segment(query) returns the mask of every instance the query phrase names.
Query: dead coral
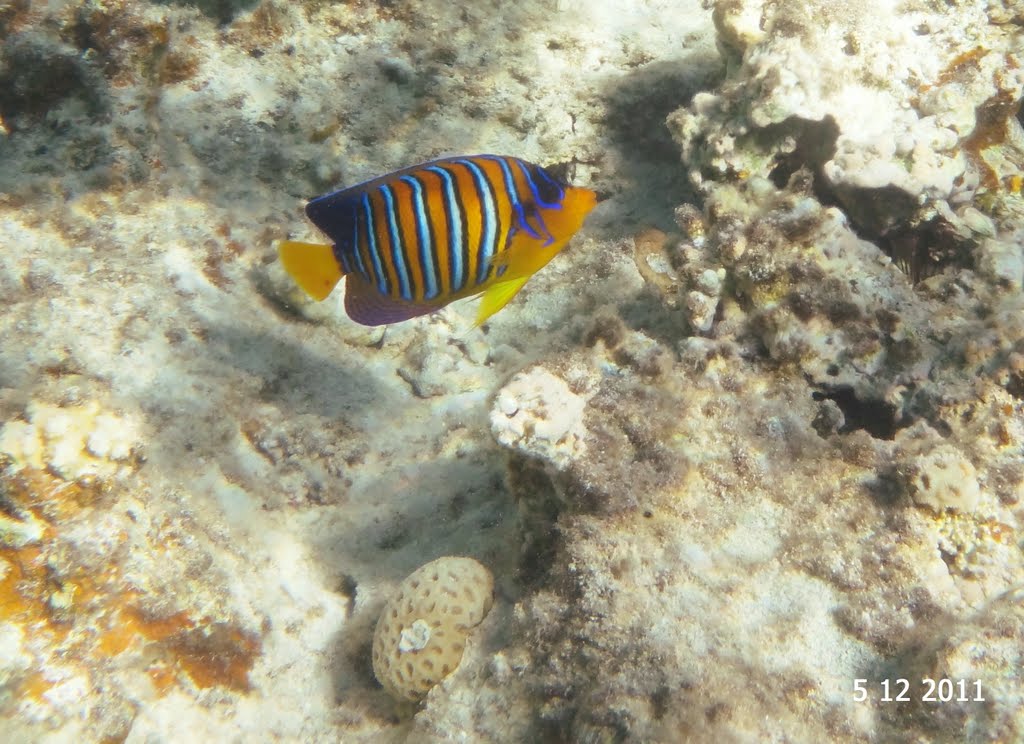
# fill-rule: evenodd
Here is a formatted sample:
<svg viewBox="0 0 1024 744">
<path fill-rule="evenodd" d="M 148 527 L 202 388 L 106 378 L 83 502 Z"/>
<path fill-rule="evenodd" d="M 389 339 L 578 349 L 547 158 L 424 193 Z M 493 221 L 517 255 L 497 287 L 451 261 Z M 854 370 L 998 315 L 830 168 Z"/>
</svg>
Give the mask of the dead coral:
<svg viewBox="0 0 1024 744">
<path fill-rule="evenodd" d="M 100 72 L 73 49 L 38 31 L 27 31 L 7 38 L 0 49 L 0 115 L 12 130 L 28 127 L 58 105 L 70 101 L 77 101 L 88 115 L 97 115 L 107 108 L 105 85 Z"/>
</svg>

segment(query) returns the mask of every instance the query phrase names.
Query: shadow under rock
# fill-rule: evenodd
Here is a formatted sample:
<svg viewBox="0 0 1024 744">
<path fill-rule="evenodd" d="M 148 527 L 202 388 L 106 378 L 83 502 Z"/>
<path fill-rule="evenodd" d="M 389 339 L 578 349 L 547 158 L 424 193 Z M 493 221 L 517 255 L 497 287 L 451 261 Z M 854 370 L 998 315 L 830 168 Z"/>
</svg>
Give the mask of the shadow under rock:
<svg viewBox="0 0 1024 744">
<path fill-rule="evenodd" d="M 235 326 L 214 326 L 209 328 L 206 347 L 210 356 L 218 361 L 227 363 L 264 381 L 260 391 L 261 400 L 283 404 L 291 413 L 302 414 L 309 413 L 331 418 L 348 416 L 370 407 L 385 405 L 390 401 L 390 394 L 365 368 L 346 360 L 341 344 L 332 354 L 330 349 L 315 350 L 312 344 L 298 340 L 293 341 Z"/>
<path fill-rule="evenodd" d="M 259 4 L 260 0 L 155 0 L 160 5 L 174 5 L 194 7 L 208 17 L 222 25 L 228 25 L 238 14 L 251 10 Z"/>
<path fill-rule="evenodd" d="M 399 581 L 422 564 L 444 555 L 469 555 L 485 563 L 497 574 L 511 575 L 518 559 L 516 544 L 517 512 L 504 481 L 505 455 L 495 444 L 472 455 L 383 467 L 368 483 L 358 486 L 352 494 L 344 517 L 351 522 L 347 538 L 341 541 L 334 528 L 327 529 L 311 541 L 317 555 L 322 557 L 325 564 L 353 577 L 356 584 L 384 575 L 389 580 Z"/>
<path fill-rule="evenodd" d="M 615 237 L 632 234 L 639 227 L 655 227 L 667 231 L 675 230 L 673 214 L 675 208 L 685 202 L 699 203 L 699 197 L 687 180 L 685 166 L 681 159 L 679 146 L 674 142 L 665 122 L 670 113 L 689 104 L 696 93 L 717 84 L 725 73 L 717 54 L 695 53 L 681 59 L 651 63 L 608 84 L 603 96 L 608 113 L 603 121 L 610 146 L 616 150 L 621 167 L 612 186 L 622 188 L 611 197 L 618 205 L 615 221 L 608 226 L 610 236 Z"/>
</svg>

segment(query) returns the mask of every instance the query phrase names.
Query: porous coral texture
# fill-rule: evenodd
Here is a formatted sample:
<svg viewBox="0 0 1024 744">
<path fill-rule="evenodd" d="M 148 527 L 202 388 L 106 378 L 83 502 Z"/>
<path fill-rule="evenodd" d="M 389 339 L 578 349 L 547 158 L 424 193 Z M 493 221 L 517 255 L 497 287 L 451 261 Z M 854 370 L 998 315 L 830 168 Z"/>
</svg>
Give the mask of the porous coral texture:
<svg viewBox="0 0 1024 744">
<path fill-rule="evenodd" d="M 422 566 L 405 579 L 383 609 L 374 633 L 372 653 L 374 674 L 388 692 L 400 699 L 418 701 L 458 667 L 471 632 L 486 616 L 492 604 L 493 578 L 489 570 L 474 559 L 461 557 L 442 557 Z"/>
<path fill-rule="evenodd" d="M 917 647 L 935 637 L 960 637 L 1024 580 L 1024 563 L 1019 544 L 1024 407 L 1005 375 L 1005 353 L 966 378 L 947 344 L 983 338 L 987 324 L 965 309 L 978 303 L 1004 314 L 996 332 L 1001 349 L 1024 344 L 1019 318 L 1024 298 L 978 281 L 962 296 L 936 290 L 959 277 L 951 272 L 918 293 L 874 245 L 857 238 L 839 213 L 804 194 L 780 192 L 753 178 L 745 187 L 722 186 L 712 195 L 700 249 L 685 248 L 681 276 L 701 277 L 707 265 L 725 267 L 725 311 L 706 337 L 679 337 L 678 358 L 652 382 L 638 375 L 604 374 L 584 411 L 586 453 L 549 481 L 561 536 L 546 587 L 517 606 L 518 629 L 545 664 L 521 680 L 525 690 L 546 699 L 540 716 L 574 737 L 612 736 L 624 731 L 629 741 L 672 741 L 680 737 L 740 739 L 853 740 L 868 735 L 940 737 L 941 725 L 886 706 L 881 684 L 912 680 L 917 709 L 926 705 L 921 679 L 949 676 L 948 661 L 923 669 Z M 993 730 L 1012 739 L 1024 731 L 1024 719 L 1014 705 L 1024 686 L 1019 670 L 1008 671 L 1005 649 L 959 660 L 950 684 L 978 680 L 1000 698 L 995 706 L 961 701 L 946 708 L 941 720 L 956 723 L 957 738 Z M 601 342 L 563 365 L 606 370 L 629 333 L 609 334 L 602 325 Z M 522 503 L 535 497 L 535 482 L 512 480 Z M 860 678 L 872 692 L 857 702 L 852 686 Z M 1021 632 L 1019 617 L 1005 614 L 1011 635 Z M 596 649 L 583 656 L 575 650 L 581 642 Z"/>
<path fill-rule="evenodd" d="M 759 175 L 783 184 L 801 166 L 815 171 L 818 189 L 841 203 L 859 230 L 876 238 L 908 223 L 942 220 L 967 237 L 984 233 L 970 217 L 972 199 L 980 192 L 995 188 L 1015 171 L 1014 158 L 1005 159 L 992 144 L 1020 142 L 1020 126 L 1014 118 L 1024 88 L 1024 64 L 1017 25 L 989 21 L 999 12 L 988 4 L 937 6 L 925 3 L 867 2 L 833 3 L 822 0 L 764 4 L 763 0 L 724 0 L 716 4 L 715 17 L 721 46 L 734 71 L 719 89 L 696 95 L 691 105 L 670 115 L 669 126 L 681 146 L 691 180 L 713 192 L 717 180 Z"/>
<path fill-rule="evenodd" d="M 947 446 L 938 446 L 927 454 L 920 456 L 913 462 L 911 478 L 911 491 L 914 502 L 928 506 L 937 511 L 947 508 L 951 508 L 964 511 L 974 511 L 981 496 L 975 468 L 966 458 L 954 448 Z"/>
</svg>

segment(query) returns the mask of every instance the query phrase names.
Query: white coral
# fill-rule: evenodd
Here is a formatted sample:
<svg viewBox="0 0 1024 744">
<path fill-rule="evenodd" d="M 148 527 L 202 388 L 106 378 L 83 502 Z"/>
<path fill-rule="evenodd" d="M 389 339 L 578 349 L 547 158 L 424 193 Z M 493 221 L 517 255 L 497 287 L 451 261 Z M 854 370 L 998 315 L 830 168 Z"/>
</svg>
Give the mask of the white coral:
<svg viewBox="0 0 1024 744">
<path fill-rule="evenodd" d="M 586 431 L 583 420 L 587 399 L 573 392 L 565 381 L 540 366 L 517 375 L 499 392 L 491 413 L 492 433 L 500 444 L 552 463 L 557 468 L 564 469 L 584 452 Z"/>
<path fill-rule="evenodd" d="M 137 425 L 129 418 L 102 412 L 98 403 L 92 402 L 77 406 L 61 407 L 34 401 L 27 406 L 26 415 L 28 421 L 9 421 L 0 428 L 0 453 L 9 457 L 15 469 L 48 467 L 66 479 L 75 479 L 88 476 L 110 477 L 116 474 L 138 444 L 139 436 Z"/>
<path fill-rule="evenodd" d="M 946 445 L 938 447 L 926 454 L 919 456 L 914 460 L 911 481 L 911 493 L 915 503 L 929 507 L 936 511 L 950 508 L 961 511 L 972 512 L 977 508 L 980 498 L 980 490 L 974 466 L 960 451 L 951 446 Z"/>
</svg>

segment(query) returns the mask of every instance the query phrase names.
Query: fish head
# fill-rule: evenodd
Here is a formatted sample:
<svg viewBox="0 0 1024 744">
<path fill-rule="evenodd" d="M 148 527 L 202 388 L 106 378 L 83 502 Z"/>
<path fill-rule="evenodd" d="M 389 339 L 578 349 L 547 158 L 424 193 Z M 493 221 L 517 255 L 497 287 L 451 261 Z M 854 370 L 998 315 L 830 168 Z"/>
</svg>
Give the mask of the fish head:
<svg viewBox="0 0 1024 744">
<path fill-rule="evenodd" d="M 585 188 L 569 186 L 565 188 L 563 197 L 557 206 L 540 208 L 545 225 L 549 234 L 560 247 L 565 245 L 582 226 L 586 218 L 597 204 L 597 195 L 594 191 Z"/>
<path fill-rule="evenodd" d="M 495 267 L 496 278 L 530 276 L 544 266 L 561 251 L 579 230 L 587 216 L 597 203 L 597 193 L 585 188 L 566 186 L 560 189 L 558 199 L 545 202 L 540 200 L 518 205 L 507 237 L 506 248 Z"/>
<path fill-rule="evenodd" d="M 561 188 L 556 199 L 534 201 L 517 205 L 508 239 L 508 246 L 515 252 L 542 253 L 549 259 L 566 245 L 582 226 L 584 221 L 597 202 L 597 193 L 585 188 L 566 186 Z"/>
</svg>

